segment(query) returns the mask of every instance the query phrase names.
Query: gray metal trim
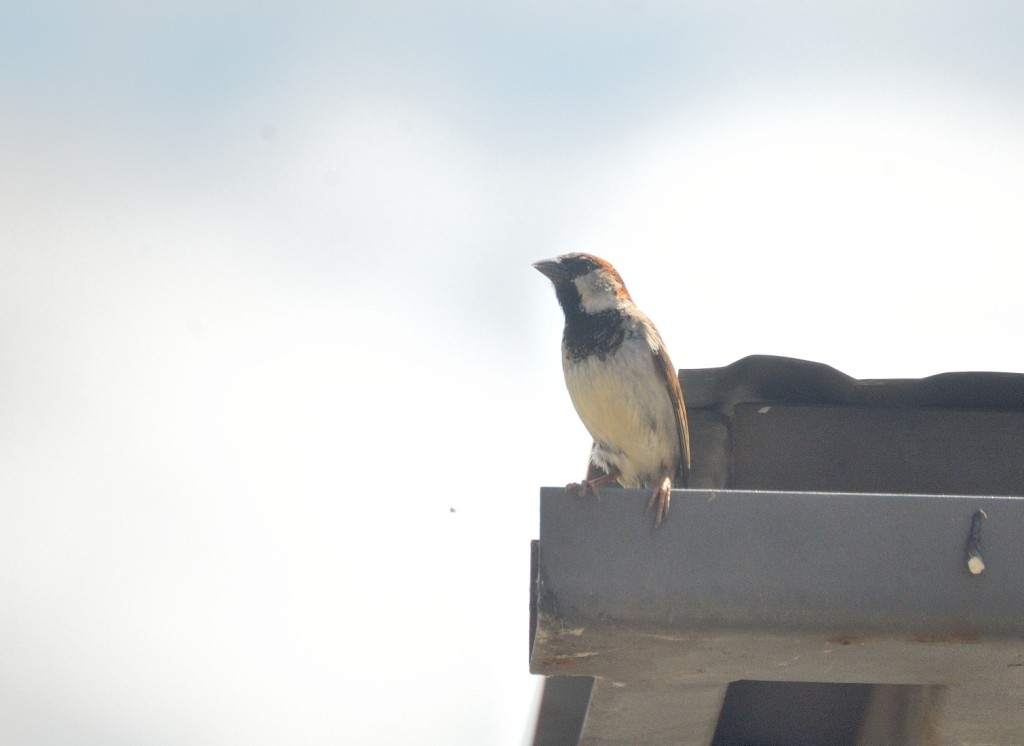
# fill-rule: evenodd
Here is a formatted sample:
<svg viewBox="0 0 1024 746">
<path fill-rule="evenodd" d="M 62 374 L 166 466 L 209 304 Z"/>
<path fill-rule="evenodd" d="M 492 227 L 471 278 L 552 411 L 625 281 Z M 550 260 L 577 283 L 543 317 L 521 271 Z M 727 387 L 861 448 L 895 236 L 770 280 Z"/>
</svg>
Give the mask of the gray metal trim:
<svg viewBox="0 0 1024 746">
<path fill-rule="evenodd" d="M 600 502 L 568 496 L 562 488 L 542 489 L 538 610 L 564 620 L 612 620 L 691 629 L 722 629 L 790 632 L 799 630 L 899 634 L 906 636 L 1024 636 L 1024 498 L 709 490 L 674 490 L 668 522 L 655 531 L 644 511 L 648 497 L 646 490 L 605 490 Z M 966 548 L 974 512 L 980 509 L 987 513 L 982 540 L 987 570 L 977 578 L 968 572 Z"/>
<path fill-rule="evenodd" d="M 910 727 L 884 714 L 887 702 L 920 702 L 920 708 L 902 709 L 903 720 L 927 724 L 937 743 L 1024 741 L 1024 498 L 697 490 L 674 490 L 669 520 L 655 531 L 645 511 L 646 490 L 605 490 L 600 501 L 569 496 L 562 488 L 542 489 L 537 585 L 537 617 L 530 671 L 537 674 L 591 676 L 596 680 L 582 738 L 584 743 L 710 743 L 728 683 L 741 681 L 908 685 L 909 689 L 872 688 L 875 705 L 863 728 Z M 987 515 L 981 534 L 986 570 L 973 576 L 966 565 L 972 515 L 981 508 Z"/>
</svg>

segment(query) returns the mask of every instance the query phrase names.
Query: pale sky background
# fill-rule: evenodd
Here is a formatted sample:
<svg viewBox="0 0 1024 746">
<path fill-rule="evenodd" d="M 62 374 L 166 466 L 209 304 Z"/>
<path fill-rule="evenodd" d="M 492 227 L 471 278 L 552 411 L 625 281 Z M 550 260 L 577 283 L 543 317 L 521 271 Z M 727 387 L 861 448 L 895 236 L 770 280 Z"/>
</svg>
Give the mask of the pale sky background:
<svg viewBox="0 0 1024 746">
<path fill-rule="evenodd" d="M 678 367 L 715 367 L 758 352 L 819 360 L 857 377 L 915 377 L 956 370 L 1024 371 L 1024 5 L 1014 2 L 364 2 L 25 2 L 3 4 L 0 47 L 0 742 L 25 745 L 434 744 L 520 746 L 532 733 L 538 682 L 527 673 L 529 539 L 537 537 L 537 489 L 581 477 L 589 442 L 564 392 L 558 349 L 562 320 L 549 284 L 529 263 L 572 250 L 592 251 L 617 264 L 638 304 L 657 322 Z"/>
</svg>

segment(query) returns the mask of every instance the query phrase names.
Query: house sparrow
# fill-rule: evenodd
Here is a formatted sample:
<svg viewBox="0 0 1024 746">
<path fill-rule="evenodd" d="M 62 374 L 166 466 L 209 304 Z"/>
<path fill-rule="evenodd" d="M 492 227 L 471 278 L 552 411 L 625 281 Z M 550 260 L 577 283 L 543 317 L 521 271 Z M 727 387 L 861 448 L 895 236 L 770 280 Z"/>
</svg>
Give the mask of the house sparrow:
<svg viewBox="0 0 1024 746">
<path fill-rule="evenodd" d="M 690 449 L 686 410 L 677 374 L 655 325 L 635 306 L 618 272 L 608 262 L 589 254 L 573 253 L 537 262 L 533 266 L 552 281 L 565 317 L 562 345 L 562 359 L 566 385 L 575 409 L 594 440 L 585 481 L 566 486 L 583 496 L 612 481 L 628 488 L 654 488 L 647 509 L 656 506 L 655 526 L 659 526 L 668 513 L 672 484 L 685 486 L 690 464 Z"/>
</svg>

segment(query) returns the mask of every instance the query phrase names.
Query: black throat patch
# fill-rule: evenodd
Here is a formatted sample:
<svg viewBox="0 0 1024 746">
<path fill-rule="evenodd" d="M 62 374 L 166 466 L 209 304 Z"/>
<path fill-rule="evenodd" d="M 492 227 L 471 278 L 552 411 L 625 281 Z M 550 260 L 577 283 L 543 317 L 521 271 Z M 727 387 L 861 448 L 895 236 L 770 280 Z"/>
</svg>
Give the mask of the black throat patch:
<svg viewBox="0 0 1024 746">
<path fill-rule="evenodd" d="M 622 343 L 626 335 L 626 330 L 621 310 L 608 310 L 592 315 L 581 313 L 576 319 L 567 319 L 563 334 L 563 339 L 566 351 L 573 360 L 579 360 L 594 355 L 603 360 L 607 354 L 613 353 Z"/>
<path fill-rule="evenodd" d="M 617 309 L 611 309 L 594 314 L 588 314 L 583 310 L 579 293 L 573 283 L 566 283 L 556 286 L 556 294 L 565 316 L 566 321 L 563 334 L 563 341 L 566 352 L 572 360 L 580 360 L 595 354 L 600 360 L 618 348 L 626 337 L 626 329 L 623 312 Z"/>
</svg>

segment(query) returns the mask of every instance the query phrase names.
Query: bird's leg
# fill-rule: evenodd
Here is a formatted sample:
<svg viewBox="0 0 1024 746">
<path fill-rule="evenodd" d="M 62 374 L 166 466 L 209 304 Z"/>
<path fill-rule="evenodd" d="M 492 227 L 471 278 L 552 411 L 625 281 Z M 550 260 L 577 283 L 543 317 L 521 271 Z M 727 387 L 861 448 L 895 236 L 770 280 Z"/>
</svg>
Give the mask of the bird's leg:
<svg viewBox="0 0 1024 746">
<path fill-rule="evenodd" d="M 620 474 L 617 469 L 612 469 L 611 471 L 595 479 L 585 479 L 580 483 L 571 483 L 565 486 L 567 492 L 575 491 L 579 497 L 585 497 L 589 490 L 598 500 L 600 499 L 599 488 L 604 485 L 617 480 Z"/>
<path fill-rule="evenodd" d="M 666 474 L 662 478 L 653 491 L 646 510 L 650 511 L 652 507 L 656 505 L 655 522 L 655 528 L 657 528 L 667 516 L 669 510 L 672 484 L 670 477 Z"/>
</svg>

